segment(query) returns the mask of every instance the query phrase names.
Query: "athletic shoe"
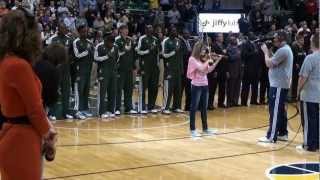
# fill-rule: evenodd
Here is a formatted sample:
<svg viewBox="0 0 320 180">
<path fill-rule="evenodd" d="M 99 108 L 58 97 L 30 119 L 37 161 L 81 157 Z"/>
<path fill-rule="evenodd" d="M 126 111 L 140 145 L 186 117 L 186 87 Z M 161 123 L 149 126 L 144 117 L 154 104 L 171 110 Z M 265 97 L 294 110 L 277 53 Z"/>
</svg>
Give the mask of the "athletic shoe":
<svg viewBox="0 0 320 180">
<path fill-rule="evenodd" d="M 93 116 L 90 112 L 86 111 L 83 111 L 82 114 L 87 117 L 92 117 Z"/>
<path fill-rule="evenodd" d="M 131 110 L 127 113 L 132 114 L 137 114 L 137 111 L 133 110 Z"/>
<path fill-rule="evenodd" d="M 149 112 L 154 113 L 158 113 L 160 111 L 156 109 L 153 109 Z"/>
<path fill-rule="evenodd" d="M 171 113 L 171 111 L 169 110 L 165 110 L 161 113 L 168 115 L 172 114 Z"/>
<path fill-rule="evenodd" d="M 285 136 L 277 136 L 277 139 L 280 141 L 288 141 L 288 135 L 283 135 Z"/>
<path fill-rule="evenodd" d="M 109 118 L 109 114 L 111 113 L 108 112 L 101 115 L 102 120 L 103 119 Z"/>
<path fill-rule="evenodd" d="M 300 151 L 311 152 L 316 152 L 320 150 L 316 148 L 315 149 L 311 149 L 307 146 L 303 145 L 298 145 L 297 147 L 296 145 L 296 150 Z"/>
<path fill-rule="evenodd" d="M 49 116 L 49 119 L 52 121 L 56 121 L 57 120 L 55 116 Z"/>
<path fill-rule="evenodd" d="M 149 113 L 145 110 L 142 110 L 141 113 L 142 114 L 146 114 Z"/>
<path fill-rule="evenodd" d="M 304 147 L 304 145 L 300 145 L 296 146 L 296 149 L 299 150 L 303 151 L 307 151 Z"/>
<path fill-rule="evenodd" d="M 67 114 L 65 116 L 66 119 L 73 119 L 75 118 L 71 115 Z"/>
<path fill-rule="evenodd" d="M 175 109 L 174 112 L 177 113 L 184 113 L 184 111 L 180 109 Z"/>
<path fill-rule="evenodd" d="M 113 113 L 110 113 L 109 116 L 111 118 L 115 118 L 117 116 Z"/>
<path fill-rule="evenodd" d="M 210 128 L 208 129 L 203 131 L 203 134 L 206 135 L 212 135 L 217 134 L 218 131 L 216 129 L 212 129 Z"/>
<path fill-rule="evenodd" d="M 258 139 L 258 142 L 267 143 L 275 143 L 274 140 L 269 139 L 265 137 L 262 137 Z"/>
<path fill-rule="evenodd" d="M 197 130 L 192 130 L 191 132 L 191 136 L 192 138 L 201 137 L 201 134 L 196 131 Z"/>
<path fill-rule="evenodd" d="M 78 111 L 75 115 L 75 118 L 82 120 L 86 119 L 87 117 L 84 115 L 79 111 L 79 113 Z"/>
<path fill-rule="evenodd" d="M 115 115 L 120 115 L 121 113 L 118 109 L 116 112 L 115 110 Z"/>
</svg>

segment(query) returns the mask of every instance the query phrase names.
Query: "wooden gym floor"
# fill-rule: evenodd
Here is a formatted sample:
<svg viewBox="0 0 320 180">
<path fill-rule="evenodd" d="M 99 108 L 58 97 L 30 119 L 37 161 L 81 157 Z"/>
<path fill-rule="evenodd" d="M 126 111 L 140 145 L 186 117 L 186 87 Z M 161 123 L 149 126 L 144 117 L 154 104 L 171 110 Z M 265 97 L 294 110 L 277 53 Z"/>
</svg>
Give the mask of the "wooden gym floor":
<svg viewBox="0 0 320 180">
<path fill-rule="evenodd" d="M 204 180 L 208 179 L 227 180 L 251 180 L 268 179 L 264 173 L 268 168 L 281 164 L 301 162 L 319 162 L 319 153 L 311 153 L 296 151 L 295 146 L 302 143 L 302 132 L 296 135 L 300 122 L 300 115 L 296 115 L 296 110 L 291 104 L 288 109 L 289 125 L 289 140 L 294 139 L 292 143 L 279 142 L 273 145 L 258 144 L 256 139 L 265 135 L 268 123 L 267 106 L 261 106 L 243 107 L 227 109 L 217 109 L 208 113 L 209 126 L 218 129 L 218 135 L 202 137 L 198 139 L 191 139 L 189 133 L 188 114 L 173 114 L 169 116 L 162 115 L 132 116 L 124 116 L 108 121 L 102 121 L 98 119 L 93 119 L 73 122 L 57 121 L 55 125 L 59 133 L 59 140 L 56 159 L 53 163 L 45 163 L 45 179 L 70 180 L 188 180 Z M 201 131 L 201 123 L 198 115 L 197 120 L 197 126 Z"/>
</svg>

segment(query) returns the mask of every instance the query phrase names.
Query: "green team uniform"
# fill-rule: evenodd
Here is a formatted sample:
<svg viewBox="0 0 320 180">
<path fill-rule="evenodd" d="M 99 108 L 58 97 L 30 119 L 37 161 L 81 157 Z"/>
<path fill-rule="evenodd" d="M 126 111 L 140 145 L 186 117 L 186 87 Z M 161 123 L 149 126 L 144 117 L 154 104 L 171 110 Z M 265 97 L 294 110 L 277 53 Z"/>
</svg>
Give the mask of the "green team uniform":
<svg viewBox="0 0 320 180">
<path fill-rule="evenodd" d="M 132 108 L 132 104 L 133 84 L 133 71 L 135 67 L 135 61 L 133 43 L 132 39 L 123 37 L 118 35 L 115 39 L 115 43 L 117 46 L 119 50 L 119 67 L 118 72 L 119 74 L 117 80 L 117 85 L 116 106 L 116 110 L 120 111 L 121 105 L 122 96 L 122 92 L 123 90 L 124 98 L 124 102 L 125 112 L 129 112 Z"/>
<path fill-rule="evenodd" d="M 90 82 L 90 78 L 93 60 L 93 44 L 87 39 L 82 39 L 78 38 L 73 41 L 71 47 L 72 53 L 72 65 L 74 81 L 75 101 L 75 105 L 74 110 L 84 112 L 82 111 L 87 111 L 89 110 L 88 103 L 89 98 Z"/>
<path fill-rule="evenodd" d="M 59 90 L 58 89 L 59 97 L 58 102 L 52 107 L 49 108 L 50 110 L 49 114 L 53 115 L 59 119 L 64 117 L 65 119 L 66 115 L 70 114 L 69 109 L 69 105 L 70 89 L 71 85 L 70 72 L 70 63 L 68 59 L 67 62 L 58 67 L 58 70 L 60 75 Z M 56 34 L 50 38 L 47 42 L 48 45 L 53 44 L 59 44 L 63 45 L 68 50 L 70 46 L 72 41 L 70 37 L 66 35 L 60 35 Z M 62 112 L 60 111 L 59 106 L 60 102 L 62 106 Z"/>
<path fill-rule="evenodd" d="M 97 103 L 99 115 L 101 115 L 107 112 L 114 114 L 115 110 L 115 97 L 116 93 L 117 67 L 117 61 L 119 57 L 118 52 L 118 46 L 113 46 L 110 50 L 106 47 L 104 42 L 102 42 L 95 47 L 94 59 L 98 66 L 97 72 L 98 84 L 98 94 Z M 107 97 L 107 104 L 105 101 L 106 95 Z"/>
<path fill-rule="evenodd" d="M 158 92 L 159 70 L 158 64 L 159 58 L 159 53 L 160 45 L 159 41 L 156 37 L 152 36 L 148 36 L 144 35 L 145 36 L 140 37 L 137 48 L 137 51 L 140 56 L 140 72 L 142 79 L 142 98 L 141 102 L 142 110 L 147 110 L 152 110 L 155 108 L 155 104 Z M 148 88 L 148 108 L 146 109 L 145 100 L 145 93 Z"/>
<path fill-rule="evenodd" d="M 164 102 L 165 110 L 169 110 L 170 108 L 171 100 L 173 96 L 173 105 L 171 109 L 176 110 L 181 108 L 182 90 L 181 85 L 182 79 L 181 79 L 183 72 L 183 57 L 182 44 L 179 38 L 167 38 L 163 40 L 162 45 L 162 52 L 164 59 Z"/>
</svg>

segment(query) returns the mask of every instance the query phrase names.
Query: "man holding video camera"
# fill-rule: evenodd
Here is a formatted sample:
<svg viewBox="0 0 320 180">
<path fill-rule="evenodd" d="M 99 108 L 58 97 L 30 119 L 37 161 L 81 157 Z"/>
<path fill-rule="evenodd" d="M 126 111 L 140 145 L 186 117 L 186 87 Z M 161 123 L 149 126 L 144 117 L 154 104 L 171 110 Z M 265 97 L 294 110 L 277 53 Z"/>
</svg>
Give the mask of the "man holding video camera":
<svg viewBox="0 0 320 180">
<path fill-rule="evenodd" d="M 288 140 L 287 121 L 287 113 L 285 107 L 288 91 L 290 87 L 292 77 L 293 59 L 293 55 L 292 51 L 290 47 L 287 43 L 287 35 L 285 31 L 280 31 L 275 34 L 273 41 L 274 46 L 279 48 L 271 58 L 269 48 L 264 44 L 261 47 L 261 48 L 265 55 L 265 61 L 266 65 L 269 69 L 269 80 L 270 84 L 269 99 L 269 113 L 270 117 L 269 120 L 270 122 L 268 131 L 266 136 L 258 139 L 259 142 L 268 143 L 276 143 L 277 140 L 286 141 Z"/>
</svg>

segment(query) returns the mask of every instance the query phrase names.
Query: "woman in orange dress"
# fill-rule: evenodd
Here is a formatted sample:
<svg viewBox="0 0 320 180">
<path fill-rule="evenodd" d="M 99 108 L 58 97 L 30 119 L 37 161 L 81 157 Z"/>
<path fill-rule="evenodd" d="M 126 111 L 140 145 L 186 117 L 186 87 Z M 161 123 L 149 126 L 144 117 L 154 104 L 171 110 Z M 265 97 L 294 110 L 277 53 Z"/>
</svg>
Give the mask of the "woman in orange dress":
<svg viewBox="0 0 320 180">
<path fill-rule="evenodd" d="M 48 146 L 54 147 L 56 139 L 56 133 L 53 127 L 47 119 L 43 106 L 41 98 L 41 83 L 33 71 L 32 66 L 33 60 L 40 54 L 40 39 L 37 24 L 32 14 L 25 9 L 14 10 L 2 17 L 0 24 L 0 109 L 5 121 L 0 132 L 0 168 L 1 180 L 41 180 L 41 159 L 42 153 L 41 151 L 43 142 Z"/>
</svg>

